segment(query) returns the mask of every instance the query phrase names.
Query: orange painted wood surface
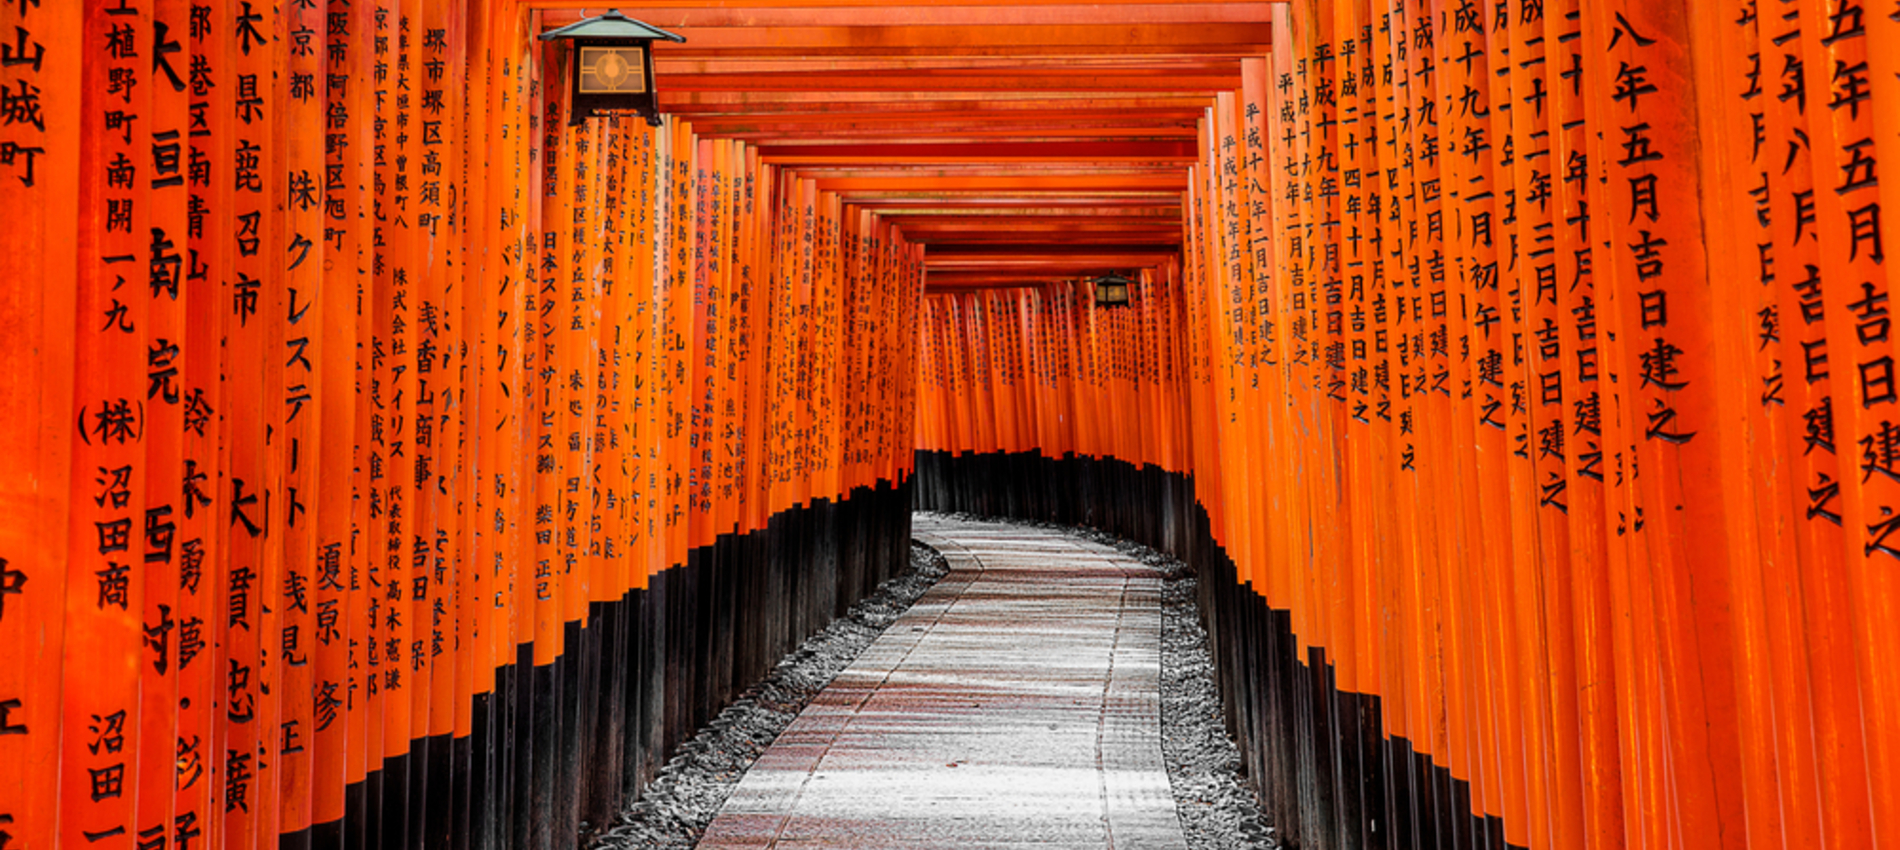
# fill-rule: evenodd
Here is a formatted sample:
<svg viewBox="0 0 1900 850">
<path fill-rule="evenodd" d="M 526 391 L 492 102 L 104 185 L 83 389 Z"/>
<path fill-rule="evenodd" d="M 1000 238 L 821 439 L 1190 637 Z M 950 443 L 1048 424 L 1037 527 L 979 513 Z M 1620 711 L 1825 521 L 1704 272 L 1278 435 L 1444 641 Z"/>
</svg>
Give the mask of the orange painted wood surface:
<svg viewBox="0 0 1900 850">
<path fill-rule="evenodd" d="M 1184 477 L 1240 595 L 1285 621 L 1297 672 L 1327 682 L 1331 711 L 1446 777 L 1407 789 L 1416 810 L 1476 819 L 1440 837 L 1535 847 L 1894 847 L 1900 825 L 1900 408 L 1884 243 L 1895 227 L 1878 162 L 1900 150 L 1900 18 L 1863 0 L 1333 0 L 1109 3 L 649 2 L 622 10 L 689 37 L 655 49 L 664 122 L 567 118 L 567 49 L 532 37 L 588 11 L 571 0 L 77 1 L 0 4 L 0 359 L 8 366 L 0 537 L 0 762 L 0 846 L 264 847 L 300 833 L 351 844 L 372 791 L 386 844 L 447 843 L 466 830 L 542 841 L 633 791 L 705 701 L 740 675 L 677 607 L 634 623 L 607 615 L 645 593 L 847 592 L 841 566 L 817 561 L 755 586 L 682 578 L 719 546 L 911 481 L 916 451 L 1118 460 Z M 616 666 L 596 628 L 702 654 L 710 677 L 600 697 Z M 1284 834 L 1315 846 L 1374 842 L 1348 805 L 1321 818 L 1298 803 L 1272 812 Z M 1381 755 L 1333 724 L 1305 752 L 1271 753 L 1291 770 L 1361 770 Z M 581 745 L 596 697 L 669 732 Z M 620 758 L 634 765 L 560 812 L 518 812 Z M 501 704 L 539 693 L 552 701 L 526 730 L 492 728 Z M 1284 692 L 1230 693 L 1243 742 Z M 495 815 L 449 784 L 481 748 Z M 1113 270 L 1136 279 L 1128 308 L 1095 307 L 1092 278 Z M 758 628 L 791 635 L 816 615 L 775 609 Z"/>
</svg>

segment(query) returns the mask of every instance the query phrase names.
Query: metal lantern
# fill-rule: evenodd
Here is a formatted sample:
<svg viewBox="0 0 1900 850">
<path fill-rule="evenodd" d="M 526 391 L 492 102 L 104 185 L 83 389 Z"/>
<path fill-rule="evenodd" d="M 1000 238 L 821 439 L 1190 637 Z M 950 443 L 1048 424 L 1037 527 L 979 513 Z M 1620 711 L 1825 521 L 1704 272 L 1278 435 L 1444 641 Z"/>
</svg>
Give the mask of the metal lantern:
<svg viewBox="0 0 1900 850">
<path fill-rule="evenodd" d="M 1126 306 L 1129 302 L 1130 288 L 1134 281 L 1118 273 L 1111 273 L 1094 279 L 1094 293 L 1096 305 L 1101 307 L 1116 306 Z"/>
<path fill-rule="evenodd" d="M 684 43 L 684 37 L 624 16 L 615 9 L 604 14 L 541 34 L 541 41 L 572 40 L 570 64 L 571 94 L 570 125 L 579 125 L 588 117 L 618 111 L 631 111 L 646 117 L 649 123 L 656 126 L 663 122 L 658 113 L 651 45 L 656 39 Z"/>
</svg>

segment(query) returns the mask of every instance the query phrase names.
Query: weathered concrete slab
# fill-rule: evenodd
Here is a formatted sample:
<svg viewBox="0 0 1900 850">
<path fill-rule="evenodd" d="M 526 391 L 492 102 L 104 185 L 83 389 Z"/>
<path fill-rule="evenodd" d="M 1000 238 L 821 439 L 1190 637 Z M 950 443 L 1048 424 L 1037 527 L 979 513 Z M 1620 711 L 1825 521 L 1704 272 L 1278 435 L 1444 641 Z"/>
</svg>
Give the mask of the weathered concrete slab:
<svg viewBox="0 0 1900 850">
<path fill-rule="evenodd" d="M 918 517 L 913 533 L 945 554 L 952 570 L 813 701 L 749 770 L 699 844 L 700 848 L 1185 848 L 1163 764 L 1159 733 L 1160 581 L 1148 569 L 1105 547 L 1044 531 Z"/>
</svg>

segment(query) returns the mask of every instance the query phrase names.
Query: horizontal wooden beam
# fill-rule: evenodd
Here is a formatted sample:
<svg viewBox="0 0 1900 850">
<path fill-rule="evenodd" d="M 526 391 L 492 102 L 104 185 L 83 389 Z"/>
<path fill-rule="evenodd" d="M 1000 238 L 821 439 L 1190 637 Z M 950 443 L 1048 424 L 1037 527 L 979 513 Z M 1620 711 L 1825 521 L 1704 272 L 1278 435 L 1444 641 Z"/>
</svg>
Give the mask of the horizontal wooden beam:
<svg viewBox="0 0 1900 850">
<path fill-rule="evenodd" d="M 1096 4 L 958 2 L 942 4 L 856 4 L 827 2 L 822 5 L 767 6 L 735 3 L 678 5 L 650 2 L 615 7 L 624 15 L 670 31 L 736 27 L 895 26 L 979 26 L 1044 27 L 1099 23 L 1105 16 Z M 1139 2 L 1119 4 L 1112 16 L 1120 24 L 1258 24 L 1269 19 L 1267 2 L 1217 2 L 1167 3 Z M 581 9 L 556 7 L 552 4 L 530 3 L 545 8 L 544 26 L 562 26 L 582 19 Z M 586 7 L 589 14 L 598 14 L 600 3 Z"/>
<path fill-rule="evenodd" d="M 687 41 L 654 45 L 654 55 L 683 57 L 729 55 L 772 56 L 823 53 L 900 56 L 1021 55 L 1046 56 L 1082 54 L 1263 55 L 1271 45 L 1270 26 L 1263 22 L 1212 26 L 1191 23 L 1075 24 L 1025 27 L 995 24 L 952 26 L 808 26 L 742 27 L 684 27 L 673 30 Z"/>
</svg>

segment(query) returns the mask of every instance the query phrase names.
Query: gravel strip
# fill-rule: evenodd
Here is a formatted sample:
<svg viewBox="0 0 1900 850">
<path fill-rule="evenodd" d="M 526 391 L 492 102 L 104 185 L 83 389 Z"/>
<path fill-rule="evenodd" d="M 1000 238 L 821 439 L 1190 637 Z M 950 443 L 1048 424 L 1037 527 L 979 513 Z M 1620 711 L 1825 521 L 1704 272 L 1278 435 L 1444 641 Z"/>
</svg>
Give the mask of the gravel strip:
<svg viewBox="0 0 1900 850">
<path fill-rule="evenodd" d="M 933 549 L 912 541 L 910 572 L 885 582 L 876 592 L 779 662 L 777 668 L 683 745 L 641 797 L 587 845 L 595 850 L 693 847 L 749 766 L 820 691 L 909 606 L 947 572 L 947 563 Z M 1194 571 L 1178 559 L 1100 531 L 1041 522 L 999 523 L 1041 528 L 1112 547 L 1160 572 L 1164 577 L 1161 676 L 1163 753 L 1179 815 L 1190 849 L 1278 848 L 1273 829 L 1265 825 L 1257 799 L 1239 778 L 1239 754 L 1223 727 L 1221 703 L 1212 678 L 1212 662 L 1196 605 Z M 966 514 L 947 514 L 951 519 L 1000 522 Z"/>
<path fill-rule="evenodd" d="M 598 850 L 626 848 L 693 848 L 747 769 L 801 710 L 917 599 L 949 571 L 946 560 L 932 548 L 912 542 L 910 570 L 881 584 L 877 590 L 779 662 L 776 668 L 682 745 L 641 797 L 585 846 Z"/>
</svg>

